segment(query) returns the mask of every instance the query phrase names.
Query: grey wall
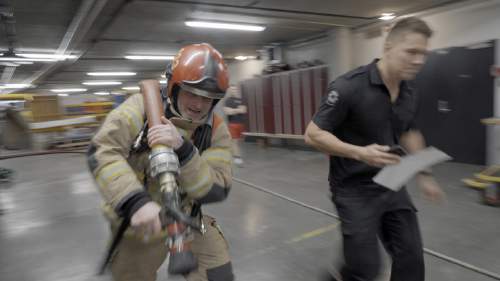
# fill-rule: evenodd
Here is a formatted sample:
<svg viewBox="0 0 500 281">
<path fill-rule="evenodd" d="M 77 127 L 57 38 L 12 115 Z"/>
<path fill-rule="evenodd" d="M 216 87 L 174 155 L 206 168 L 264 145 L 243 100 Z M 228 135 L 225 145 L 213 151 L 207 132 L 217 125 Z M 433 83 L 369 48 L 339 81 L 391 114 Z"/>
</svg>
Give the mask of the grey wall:
<svg viewBox="0 0 500 281">
<path fill-rule="evenodd" d="M 312 61 L 317 59 L 329 63 L 332 59 L 332 45 L 333 45 L 331 37 L 326 34 L 320 39 L 313 40 L 309 42 L 300 44 L 292 45 L 284 47 L 284 56 L 285 62 L 294 67 L 299 63 L 305 61 Z"/>
<path fill-rule="evenodd" d="M 326 63 L 329 67 L 329 80 L 333 80 L 338 76 L 348 71 L 352 68 L 351 33 L 349 29 L 345 28 L 336 28 L 325 34 L 324 38 L 311 41 L 311 42 L 288 46 L 284 48 L 284 53 L 285 61 L 290 65 L 295 66 L 299 63 L 305 61 L 313 61 L 317 59 Z"/>
<path fill-rule="evenodd" d="M 437 49 L 455 46 L 461 46 L 473 44 L 494 39 L 500 39 L 500 0 L 494 0 L 473 4 L 475 2 L 470 0 L 469 5 L 458 5 L 453 9 L 438 11 L 429 11 L 427 14 L 417 15 L 428 23 L 435 33 L 430 42 L 430 49 Z M 386 34 L 383 24 L 378 26 L 365 28 L 353 32 L 353 39 L 352 43 L 354 51 L 352 58 L 354 66 L 362 65 L 369 63 L 374 57 L 378 57 L 382 54 L 383 41 Z M 381 36 L 371 38 L 367 38 L 367 32 L 375 30 L 373 28 L 378 28 L 383 31 Z"/>
<path fill-rule="evenodd" d="M 229 75 L 231 84 L 237 84 L 240 82 L 254 77 L 254 75 L 260 75 L 265 65 L 263 60 L 258 60 L 250 59 L 245 61 L 235 61 L 228 64 Z"/>
</svg>

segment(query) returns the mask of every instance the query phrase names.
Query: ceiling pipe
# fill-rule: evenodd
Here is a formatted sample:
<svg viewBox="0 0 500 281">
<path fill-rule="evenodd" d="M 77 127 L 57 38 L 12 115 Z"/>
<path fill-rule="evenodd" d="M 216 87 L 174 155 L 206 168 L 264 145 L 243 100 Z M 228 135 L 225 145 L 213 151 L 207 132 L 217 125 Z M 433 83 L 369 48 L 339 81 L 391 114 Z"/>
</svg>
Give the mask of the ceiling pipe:
<svg viewBox="0 0 500 281">
<path fill-rule="evenodd" d="M 114 12 L 110 14 L 107 19 L 95 34 L 88 34 L 89 30 L 95 22 L 97 17 L 101 12 L 105 6 L 108 2 L 108 0 L 99 0 L 91 2 L 96 2 L 94 6 L 87 17 L 85 22 L 76 33 L 77 33 L 78 37 L 77 39 L 73 38 L 71 44 L 67 44 L 69 47 L 77 45 L 81 39 L 85 36 L 91 36 L 92 40 L 87 40 L 91 42 L 84 46 L 81 51 L 73 61 L 74 62 L 80 59 L 80 57 L 84 56 L 87 50 L 88 50 L 98 42 L 98 38 L 114 23 L 116 19 L 128 3 L 132 2 L 134 0 L 124 0 L 114 8 Z M 36 80 L 41 80 L 49 75 L 55 71 L 61 64 L 54 64 L 51 68 L 45 71 L 36 77 Z M 79 10 L 82 10 L 84 4 L 83 2 Z M 76 17 L 73 20 L 75 23 Z M 68 32 L 70 29 L 68 27 Z M 64 43 L 62 41 L 61 45 Z"/>
<path fill-rule="evenodd" d="M 100 13 L 106 4 L 108 0 L 84 0 L 81 4 L 61 41 L 55 54 L 65 54 L 71 46 L 75 46 L 85 35 L 93 24 Z M 22 82 L 28 84 L 33 84 L 54 72 L 57 68 L 61 66 L 61 62 L 57 62 L 45 66 L 40 70 L 27 79 Z M 78 60 L 78 57 L 74 60 Z"/>
<path fill-rule="evenodd" d="M 12 6 L 6 1 L 2 1 L 0 4 L 0 22 L 2 23 L 7 43 L 8 53 L 12 53 L 16 45 L 16 36 L 15 21 L 14 14 L 12 10 Z M 13 64 L 9 66 L 5 66 L 1 76 L 0 81 L 6 84 L 10 82 L 18 65 Z"/>
<path fill-rule="evenodd" d="M 209 9 L 200 9 L 196 12 L 205 13 L 209 16 L 235 16 L 233 15 L 245 16 L 255 18 L 270 19 L 292 22 L 309 24 L 318 25 L 329 27 L 343 27 L 348 25 L 342 24 L 333 23 L 328 21 L 330 19 L 319 20 L 315 20 L 303 18 L 295 17 L 293 15 L 279 14 L 267 14 L 259 13 L 255 11 L 252 12 L 248 11 L 231 11 L 233 12 L 225 11 L 213 11 Z"/>
<path fill-rule="evenodd" d="M 8 47 L 9 50 L 13 50 L 15 46 L 16 42 L 16 38 L 15 19 L 12 7 L 7 1 L 0 1 L 0 21 L 3 25 L 3 28 L 6 36 Z"/>
<path fill-rule="evenodd" d="M 150 0 L 154 1 L 166 3 L 185 4 L 190 5 L 211 7 L 226 8 L 263 11 L 277 13 L 281 13 L 294 14 L 315 16 L 319 16 L 341 18 L 371 20 L 377 17 L 366 17 L 337 14 L 328 13 L 312 12 L 296 10 L 289 10 L 283 9 L 269 8 L 250 6 L 236 5 L 216 3 L 205 3 L 193 1 L 169 0 Z"/>
</svg>

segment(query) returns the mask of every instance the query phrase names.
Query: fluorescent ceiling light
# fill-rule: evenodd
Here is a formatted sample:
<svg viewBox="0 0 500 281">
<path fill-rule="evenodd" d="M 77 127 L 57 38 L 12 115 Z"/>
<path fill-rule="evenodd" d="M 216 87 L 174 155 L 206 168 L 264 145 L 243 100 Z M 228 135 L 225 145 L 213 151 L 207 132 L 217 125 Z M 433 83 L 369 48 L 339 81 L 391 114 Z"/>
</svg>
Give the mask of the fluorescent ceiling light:
<svg viewBox="0 0 500 281">
<path fill-rule="evenodd" d="M 65 97 L 67 97 L 69 95 L 64 93 L 59 93 L 58 96 Z"/>
<path fill-rule="evenodd" d="M 166 78 L 166 75 L 164 74 L 161 75 L 162 78 Z"/>
<path fill-rule="evenodd" d="M 174 58 L 174 56 L 163 56 L 145 55 L 128 55 L 130 56 L 125 56 L 126 59 L 135 60 L 173 60 Z"/>
<path fill-rule="evenodd" d="M 123 90 L 140 90 L 140 87 L 136 86 L 133 86 L 129 87 L 122 87 Z"/>
<path fill-rule="evenodd" d="M 236 30 L 249 31 L 262 31 L 266 29 L 267 28 L 263 26 L 253 25 L 234 23 L 211 22 L 203 21 L 187 21 L 186 20 L 185 25 L 191 27 L 205 28 L 222 29 Z"/>
<path fill-rule="evenodd" d="M 159 83 L 162 84 L 167 84 L 167 80 L 160 80 Z"/>
<path fill-rule="evenodd" d="M 0 66 L 1 65 L 9 67 L 18 67 L 21 65 L 16 62 L 0 62 Z"/>
<path fill-rule="evenodd" d="M 0 89 L 19 89 L 28 88 L 32 86 L 31 84 L 2 84 L 4 85 L 0 85 Z"/>
<path fill-rule="evenodd" d="M 16 55 L 27 58 L 31 58 L 50 59 L 58 60 L 73 59 L 77 57 L 74 55 L 66 55 L 50 54 L 46 54 L 28 53 L 23 53 L 21 54 L 16 54 Z"/>
<path fill-rule="evenodd" d="M 84 92 L 88 90 L 84 88 L 62 88 L 60 89 L 51 89 L 50 91 L 57 93 L 61 93 L 74 92 Z"/>
<path fill-rule="evenodd" d="M 394 13 L 382 13 L 382 16 L 378 18 L 380 19 L 383 20 L 391 20 L 395 18 L 396 16 L 395 17 Z"/>
<path fill-rule="evenodd" d="M 103 96 L 110 95 L 110 93 L 108 92 L 94 92 L 94 95 L 99 95 Z"/>
<path fill-rule="evenodd" d="M 134 72 L 90 72 L 86 74 L 90 76 L 133 76 L 137 74 Z"/>
<path fill-rule="evenodd" d="M 24 65 L 29 65 L 33 64 L 33 61 L 17 61 L 14 63 Z"/>
<path fill-rule="evenodd" d="M 47 62 L 53 62 L 57 61 L 56 59 L 40 58 L 33 58 L 15 57 L 0 57 L 0 61 L 11 61 L 16 62 L 25 61 L 34 62 L 32 61 Z"/>
<path fill-rule="evenodd" d="M 249 59 L 256 59 L 256 56 L 237 56 L 235 57 L 234 58 L 234 59 L 242 61 Z"/>
<path fill-rule="evenodd" d="M 86 85 L 121 85 L 122 83 L 123 82 L 113 81 L 87 81 L 89 82 L 84 82 L 81 84 Z"/>
</svg>

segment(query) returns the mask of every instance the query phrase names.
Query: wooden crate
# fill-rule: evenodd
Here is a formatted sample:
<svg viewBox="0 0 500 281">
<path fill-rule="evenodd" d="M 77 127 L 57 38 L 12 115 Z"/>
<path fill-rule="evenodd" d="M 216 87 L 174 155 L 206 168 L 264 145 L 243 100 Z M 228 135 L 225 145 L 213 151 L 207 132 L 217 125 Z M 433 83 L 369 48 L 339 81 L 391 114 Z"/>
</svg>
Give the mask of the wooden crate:
<svg viewBox="0 0 500 281">
<path fill-rule="evenodd" d="M 59 120 L 62 116 L 60 107 L 58 97 L 57 95 L 34 95 L 31 104 L 32 117 L 34 122 L 46 121 L 55 120 Z"/>
</svg>

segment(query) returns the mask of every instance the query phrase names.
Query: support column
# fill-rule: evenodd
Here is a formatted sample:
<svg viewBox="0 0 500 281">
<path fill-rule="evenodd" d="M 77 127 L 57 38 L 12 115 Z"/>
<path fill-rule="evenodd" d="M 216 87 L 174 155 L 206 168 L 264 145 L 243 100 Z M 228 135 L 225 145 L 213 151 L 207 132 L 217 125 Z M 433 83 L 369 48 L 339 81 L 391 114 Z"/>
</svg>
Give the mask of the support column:
<svg viewBox="0 0 500 281">
<path fill-rule="evenodd" d="M 340 27 L 342 28 L 337 28 L 331 31 L 330 36 L 331 48 L 332 56 L 328 56 L 330 61 L 326 62 L 329 64 L 329 81 L 332 81 L 339 76 L 351 70 L 353 66 L 352 65 L 352 36 L 351 32 L 348 28 Z"/>
</svg>

